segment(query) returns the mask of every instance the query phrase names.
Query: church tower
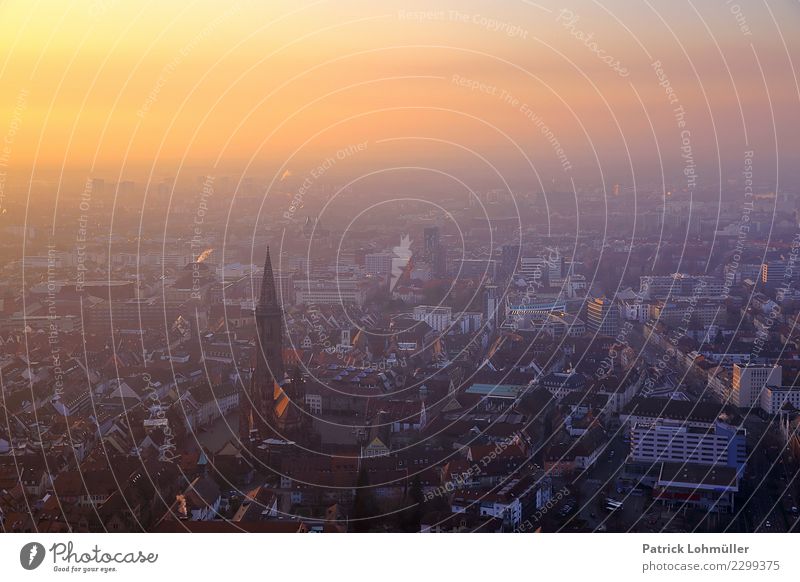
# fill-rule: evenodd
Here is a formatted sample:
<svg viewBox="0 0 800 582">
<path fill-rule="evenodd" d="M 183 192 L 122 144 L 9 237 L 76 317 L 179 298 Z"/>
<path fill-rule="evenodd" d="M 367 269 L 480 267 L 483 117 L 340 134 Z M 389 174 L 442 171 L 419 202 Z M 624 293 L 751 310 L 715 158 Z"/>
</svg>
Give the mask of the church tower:
<svg viewBox="0 0 800 582">
<path fill-rule="evenodd" d="M 255 315 L 258 333 L 258 345 L 256 350 L 260 351 L 256 367 L 256 375 L 263 377 L 270 376 L 280 383 L 284 377 L 283 354 L 283 335 L 282 331 L 283 313 L 276 289 L 269 248 L 267 249 L 259 302 L 255 311 Z"/>
<path fill-rule="evenodd" d="M 275 386 L 284 380 L 282 323 L 284 318 L 276 289 L 269 248 L 267 249 L 259 300 L 255 310 L 257 333 L 255 352 L 255 361 L 249 389 L 240 396 L 240 437 L 244 445 L 248 445 L 253 438 L 263 438 L 271 432 Z"/>
<path fill-rule="evenodd" d="M 258 334 L 255 349 L 255 361 L 249 389 L 240 398 L 240 439 L 245 446 L 252 447 L 266 438 L 305 445 L 315 442 L 316 438 L 305 401 L 305 380 L 300 369 L 296 368 L 291 378 L 287 378 L 283 360 L 283 311 L 276 289 L 270 255 L 268 248 L 259 300 L 255 310 L 255 316 Z"/>
</svg>

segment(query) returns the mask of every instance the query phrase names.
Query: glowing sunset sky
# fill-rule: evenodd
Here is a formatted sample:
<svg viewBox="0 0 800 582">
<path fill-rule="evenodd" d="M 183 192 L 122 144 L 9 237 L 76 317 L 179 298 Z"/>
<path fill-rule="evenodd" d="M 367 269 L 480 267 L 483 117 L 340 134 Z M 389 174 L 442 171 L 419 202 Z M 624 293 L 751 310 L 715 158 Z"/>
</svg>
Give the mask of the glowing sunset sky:
<svg viewBox="0 0 800 582">
<path fill-rule="evenodd" d="M 402 163 L 435 165 L 440 160 L 467 159 L 466 147 L 500 164 L 519 165 L 527 157 L 550 173 L 561 172 L 555 147 L 535 121 L 549 128 L 576 171 L 603 165 L 624 171 L 632 162 L 650 170 L 659 166 L 659 153 L 666 167 L 681 168 L 681 132 L 673 108 L 683 106 L 697 161 L 715 166 L 718 155 L 735 170 L 745 148 L 752 147 L 774 166 L 776 147 L 781 162 L 796 162 L 800 121 L 797 81 L 791 64 L 800 65 L 800 8 L 796 2 L 655 1 L 553 2 L 451 0 L 438 2 L 383 1 L 137 2 L 102 0 L 79 2 L 14 0 L 0 3 L 0 135 L 11 133 L 6 155 L 9 177 L 27 180 L 59 168 L 91 174 L 104 170 L 176 174 L 176 163 L 238 171 L 248 163 L 273 167 L 311 164 L 339 148 L 366 141 L 372 144 L 362 164 Z M 651 65 L 660 60 L 663 77 Z"/>
</svg>

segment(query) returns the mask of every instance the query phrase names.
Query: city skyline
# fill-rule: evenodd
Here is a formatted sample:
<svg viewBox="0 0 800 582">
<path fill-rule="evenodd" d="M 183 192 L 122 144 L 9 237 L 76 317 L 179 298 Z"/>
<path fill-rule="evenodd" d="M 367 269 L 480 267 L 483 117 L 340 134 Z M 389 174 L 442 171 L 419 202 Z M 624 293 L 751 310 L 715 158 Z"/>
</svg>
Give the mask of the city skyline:
<svg viewBox="0 0 800 582">
<path fill-rule="evenodd" d="M 209 579 L 335 573 L 334 563 L 400 581 L 416 575 L 386 563 L 385 549 L 368 546 L 378 538 L 413 553 L 418 570 L 475 577 L 564 576 L 601 568 L 616 580 L 667 572 L 763 572 L 796 577 L 785 535 L 800 531 L 800 87 L 800 4 L 786 0 L 694 2 L 421 0 L 144 3 L 114 0 L 0 2 L 0 389 L 0 534 L 0 555 L 1 566 L 68 574 L 176 575 Z M 301 547 L 286 538 L 293 533 L 357 533 L 363 537 L 329 536 Z M 453 536 L 380 536 L 394 534 L 498 533 L 447 547 Z M 226 533 L 270 534 L 258 550 Z M 202 533 L 189 554 L 172 533 Z"/>
</svg>

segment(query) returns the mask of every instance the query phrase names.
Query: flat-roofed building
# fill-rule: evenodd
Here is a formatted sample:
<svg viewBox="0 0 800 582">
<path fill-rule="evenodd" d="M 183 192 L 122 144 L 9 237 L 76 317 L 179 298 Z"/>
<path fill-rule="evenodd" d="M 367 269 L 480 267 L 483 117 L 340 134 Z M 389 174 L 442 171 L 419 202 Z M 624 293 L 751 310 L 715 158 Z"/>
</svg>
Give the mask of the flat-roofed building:
<svg viewBox="0 0 800 582">
<path fill-rule="evenodd" d="M 589 330 L 595 333 L 612 337 L 619 333 L 619 309 L 612 299 L 604 298 L 596 298 L 587 303 L 587 326 Z"/>
<path fill-rule="evenodd" d="M 795 409 L 800 410 L 800 386 L 767 386 L 761 391 L 760 400 L 760 407 L 765 413 L 773 415 L 778 414 L 787 404 Z"/>
<path fill-rule="evenodd" d="M 663 299 L 668 298 L 672 299 L 693 297 L 694 299 L 719 297 L 725 295 L 725 284 L 721 278 L 704 275 L 691 275 L 683 273 L 675 273 L 671 275 L 657 276 L 640 276 L 640 294 L 646 299 Z"/>
<path fill-rule="evenodd" d="M 300 305 L 335 305 L 354 304 L 361 307 L 366 300 L 366 293 L 359 281 L 343 279 L 345 280 L 301 280 L 295 282 L 295 302 Z"/>
<path fill-rule="evenodd" d="M 653 490 L 653 498 L 665 504 L 679 508 L 686 506 L 697 507 L 707 511 L 732 512 L 734 508 L 734 497 L 738 491 L 739 477 L 735 468 L 718 465 L 707 465 L 663 462 L 658 469 L 658 473 Z"/>
<path fill-rule="evenodd" d="M 741 408 L 752 408 L 761 406 L 761 392 L 768 386 L 782 386 L 782 369 L 781 365 L 767 366 L 734 364 L 733 371 L 731 398 L 731 404 Z"/>
<path fill-rule="evenodd" d="M 366 255 L 365 256 L 365 270 L 367 275 L 376 276 L 386 276 L 390 274 L 392 270 L 392 263 L 393 255 L 390 253 L 371 253 Z"/>
<path fill-rule="evenodd" d="M 707 427 L 687 426 L 685 422 L 663 419 L 659 419 L 654 422 L 640 422 L 633 426 L 630 432 L 631 442 L 630 459 L 638 463 L 670 462 L 681 463 L 695 463 L 711 465 L 722 465 L 735 468 L 741 473 L 746 462 L 746 430 L 718 421 Z"/>
<path fill-rule="evenodd" d="M 421 305 L 414 308 L 413 315 L 414 320 L 426 322 L 431 328 L 437 331 L 442 332 L 448 329 L 451 325 L 453 320 L 452 315 L 452 310 L 450 307 L 442 306 Z"/>
</svg>

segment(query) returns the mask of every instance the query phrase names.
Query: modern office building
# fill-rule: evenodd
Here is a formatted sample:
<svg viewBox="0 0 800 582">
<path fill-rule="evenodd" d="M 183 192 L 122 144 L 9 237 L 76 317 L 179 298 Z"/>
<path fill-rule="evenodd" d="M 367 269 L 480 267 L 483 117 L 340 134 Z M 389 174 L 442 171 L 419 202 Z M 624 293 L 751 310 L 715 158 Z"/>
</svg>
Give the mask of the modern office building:
<svg viewBox="0 0 800 582">
<path fill-rule="evenodd" d="M 769 289 L 774 289 L 782 285 L 786 278 L 786 273 L 787 265 L 786 261 L 780 260 L 772 260 L 762 264 L 761 271 L 761 281 L 763 285 Z"/>
<path fill-rule="evenodd" d="M 735 468 L 741 473 L 747 460 L 746 447 L 746 429 L 718 421 L 704 427 L 688 426 L 686 422 L 667 419 L 659 419 L 654 422 L 638 422 L 630 430 L 631 443 L 630 460 L 637 463 L 651 463 L 662 462 L 722 465 Z"/>
<path fill-rule="evenodd" d="M 595 298 L 587 303 L 587 327 L 591 332 L 613 337 L 617 335 L 619 331 L 619 322 L 620 316 L 618 307 L 612 299 L 604 298 Z"/>
<path fill-rule="evenodd" d="M 528 284 L 532 284 L 538 286 L 549 286 L 549 267 L 545 258 L 540 256 L 535 257 L 522 257 L 520 260 L 520 272 Z"/>
<path fill-rule="evenodd" d="M 365 270 L 367 275 L 383 277 L 391 273 L 393 257 L 391 253 L 372 253 L 365 255 Z"/>
<path fill-rule="evenodd" d="M 318 305 L 339 305 L 354 304 L 358 306 L 363 306 L 366 299 L 366 291 L 359 281 L 353 280 L 326 281 L 322 280 L 297 280 L 295 284 L 295 300 L 297 304 L 309 306 Z"/>
</svg>

